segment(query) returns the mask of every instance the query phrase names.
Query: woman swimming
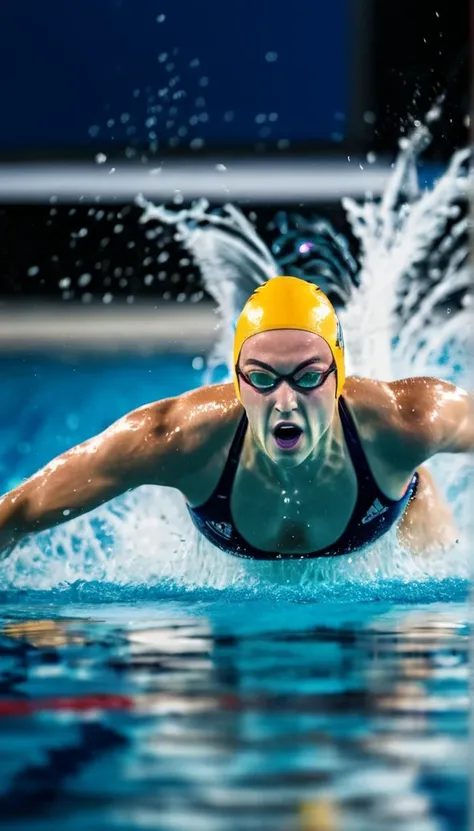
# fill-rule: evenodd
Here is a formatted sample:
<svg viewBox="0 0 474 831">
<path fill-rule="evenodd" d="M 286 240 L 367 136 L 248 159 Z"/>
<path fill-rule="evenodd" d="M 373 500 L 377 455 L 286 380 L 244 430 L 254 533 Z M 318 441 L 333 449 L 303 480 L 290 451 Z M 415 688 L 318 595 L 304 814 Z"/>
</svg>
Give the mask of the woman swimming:
<svg viewBox="0 0 474 831">
<path fill-rule="evenodd" d="M 417 553 L 449 547 L 457 537 L 450 513 L 422 464 L 437 453 L 466 453 L 474 449 L 474 400 L 463 390 L 434 378 L 411 378 L 391 383 L 345 376 L 343 336 L 337 316 L 328 299 L 315 285 L 294 277 L 275 277 L 257 289 L 245 306 L 237 322 L 234 347 L 234 384 L 211 385 L 174 398 L 153 402 L 126 415 L 101 434 L 64 453 L 0 500 L 0 549 L 5 557 L 22 538 L 83 514 L 126 491 L 147 484 L 170 486 L 183 494 L 196 527 L 217 546 L 230 554 L 257 559 L 300 559 L 347 554 L 376 540 L 396 524 L 400 542 Z"/>
</svg>

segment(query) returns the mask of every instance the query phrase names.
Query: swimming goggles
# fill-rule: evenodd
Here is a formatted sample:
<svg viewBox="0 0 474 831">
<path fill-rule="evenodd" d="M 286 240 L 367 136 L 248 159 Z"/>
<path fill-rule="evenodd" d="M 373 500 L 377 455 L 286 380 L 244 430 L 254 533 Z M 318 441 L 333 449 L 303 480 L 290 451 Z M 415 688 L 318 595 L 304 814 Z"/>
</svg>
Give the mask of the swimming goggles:
<svg viewBox="0 0 474 831">
<path fill-rule="evenodd" d="M 308 369 L 304 372 L 304 364 L 297 368 L 293 373 L 285 374 L 278 374 L 269 367 L 268 370 L 264 367 L 251 370 L 247 373 L 241 370 L 237 364 L 235 370 L 237 376 L 242 378 L 250 386 L 257 391 L 263 394 L 272 392 L 278 388 L 285 380 L 292 389 L 298 392 L 308 392 L 322 386 L 331 373 L 335 372 L 336 368 L 334 361 L 329 368 L 323 372 L 313 369 Z"/>
</svg>

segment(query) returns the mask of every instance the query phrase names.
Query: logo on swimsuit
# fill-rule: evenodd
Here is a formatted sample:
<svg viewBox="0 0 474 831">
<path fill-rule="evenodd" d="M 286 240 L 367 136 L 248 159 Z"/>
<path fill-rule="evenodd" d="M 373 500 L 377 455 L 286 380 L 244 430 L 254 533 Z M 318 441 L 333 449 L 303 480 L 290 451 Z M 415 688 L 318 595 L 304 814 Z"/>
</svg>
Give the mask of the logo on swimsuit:
<svg viewBox="0 0 474 831">
<path fill-rule="evenodd" d="M 233 534 L 233 530 L 231 525 L 224 522 L 220 522 L 208 521 L 207 524 L 211 529 L 222 537 L 228 540 L 232 538 Z"/>
<path fill-rule="evenodd" d="M 388 506 L 383 506 L 378 497 L 371 506 L 368 511 L 366 515 L 361 520 L 362 524 L 366 524 L 373 520 L 377 517 L 384 513 L 388 510 Z"/>
</svg>

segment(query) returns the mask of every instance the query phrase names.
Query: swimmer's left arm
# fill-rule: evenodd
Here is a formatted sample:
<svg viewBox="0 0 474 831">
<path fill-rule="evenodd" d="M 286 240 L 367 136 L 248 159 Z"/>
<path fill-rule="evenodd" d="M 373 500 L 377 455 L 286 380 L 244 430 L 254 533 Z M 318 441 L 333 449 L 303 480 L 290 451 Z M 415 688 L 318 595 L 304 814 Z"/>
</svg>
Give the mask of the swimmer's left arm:
<svg viewBox="0 0 474 831">
<path fill-rule="evenodd" d="M 438 453 L 469 453 L 474 451 L 474 398 L 463 389 L 453 384 L 432 378 L 412 378 L 392 385 L 399 388 L 396 393 L 403 411 L 404 422 L 413 433 L 425 460 Z"/>
</svg>

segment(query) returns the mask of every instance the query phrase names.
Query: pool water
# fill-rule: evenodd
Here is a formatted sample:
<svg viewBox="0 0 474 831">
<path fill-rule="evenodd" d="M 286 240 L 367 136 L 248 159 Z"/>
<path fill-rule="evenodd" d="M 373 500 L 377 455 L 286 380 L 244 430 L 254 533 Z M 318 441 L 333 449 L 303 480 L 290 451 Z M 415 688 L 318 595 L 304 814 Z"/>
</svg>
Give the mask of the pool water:
<svg viewBox="0 0 474 831">
<path fill-rule="evenodd" d="M 469 631 L 466 581 L 454 578 L 425 580 L 421 587 L 399 579 L 362 590 L 337 584 L 326 594 L 266 582 L 216 588 L 158 580 L 144 585 L 134 580 L 81 579 L 70 584 L 51 575 L 47 588 L 40 578 L 49 560 L 33 560 L 20 589 L 0 565 L 1 628 L 0 637 L 0 820 L 2 829 L 158 829 L 325 831 L 467 831 L 468 753 Z M 189 357 L 76 358 L 60 361 L 52 357 L 2 359 L 4 391 L 1 416 L 0 484 L 4 492 L 56 454 L 96 432 L 134 406 L 199 385 L 201 376 Z"/>
</svg>

